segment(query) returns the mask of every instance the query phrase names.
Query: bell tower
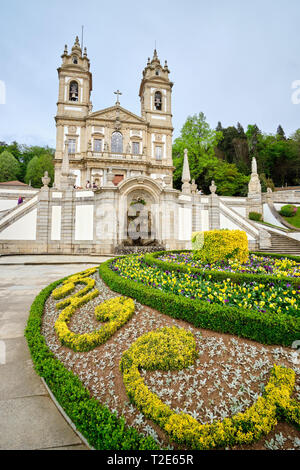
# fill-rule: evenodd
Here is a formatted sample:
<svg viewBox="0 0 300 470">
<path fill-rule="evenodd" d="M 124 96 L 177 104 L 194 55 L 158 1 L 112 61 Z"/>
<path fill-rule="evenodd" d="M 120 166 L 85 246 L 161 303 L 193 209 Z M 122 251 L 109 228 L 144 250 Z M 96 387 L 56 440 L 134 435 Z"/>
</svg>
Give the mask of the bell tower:
<svg viewBox="0 0 300 470">
<path fill-rule="evenodd" d="M 61 57 L 62 61 L 61 65 L 58 69 L 59 89 L 57 107 L 57 114 L 55 118 L 57 131 L 56 136 L 56 149 L 55 158 L 62 161 L 66 143 L 68 146 L 69 159 L 81 157 L 80 156 L 85 144 L 85 139 L 84 120 L 92 109 L 92 104 L 90 99 L 92 88 L 92 75 L 90 71 L 90 62 L 88 58 L 86 47 L 83 52 L 77 35 L 70 53 L 68 53 L 67 44 Z M 55 168 L 55 179 L 58 183 L 60 170 L 61 170 L 59 161 Z"/>
<path fill-rule="evenodd" d="M 70 54 L 68 54 L 68 49 L 66 44 L 62 58 L 62 65 L 58 68 L 59 86 L 59 93 L 57 107 L 57 117 L 64 116 L 68 116 L 85 117 L 88 113 L 91 107 L 90 95 L 92 90 L 92 75 L 90 71 L 90 62 L 87 56 L 87 51 L 85 47 L 83 55 L 78 36 L 76 38 Z"/>
<path fill-rule="evenodd" d="M 171 97 L 173 84 L 169 79 L 169 74 L 170 72 L 166 60 L 164 67 L 161 64 L 155 48 L 152 60 L 148 59 L 147 65 L 143 71 L 143 76 L 140 87 L 139 94 L 141 102 L 141 114 L 148 123 L 154 126 L 160 126 L 172 128 Z"/>
</svg>

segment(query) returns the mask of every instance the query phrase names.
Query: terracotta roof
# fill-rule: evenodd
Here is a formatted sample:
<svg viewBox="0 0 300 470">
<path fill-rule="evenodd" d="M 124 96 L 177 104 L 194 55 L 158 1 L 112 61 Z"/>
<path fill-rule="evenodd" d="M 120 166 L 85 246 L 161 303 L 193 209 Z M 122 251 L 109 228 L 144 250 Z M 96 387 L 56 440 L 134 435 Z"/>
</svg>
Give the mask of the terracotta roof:
<svg viewBox="0 0 300 470">
<path fill-rule="evenodd" d="M 289 186 L 285 187 L 275 187 L 275 191 L 279 191 L 294 190 L 299 190 L 300 188 L 300 186 Z"/>
<path fill-rule="evenodd" d="M 10 181 L 4 182 L 0 182 L 0 185 L 11 186 L 25 186 L 29 187 L 28 185 L 22 182 L 15 180 L 17 181 Z"/>
</svg>

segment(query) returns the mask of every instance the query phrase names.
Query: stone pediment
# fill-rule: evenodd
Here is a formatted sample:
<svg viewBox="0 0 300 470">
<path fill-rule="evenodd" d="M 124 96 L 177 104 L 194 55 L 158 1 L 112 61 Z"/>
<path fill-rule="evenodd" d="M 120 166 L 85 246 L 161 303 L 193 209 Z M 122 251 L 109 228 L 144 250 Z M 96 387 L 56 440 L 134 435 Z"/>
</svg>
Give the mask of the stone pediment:
<svg viewBox="0 0 300 470">
<path fill-rule="evenodd" d="M 97 120 L 106 121 L 104 120 L 114 121 L 118 118 L 122 122 L 128 122 L 134 124 L 144 124 L 146 123 L 144 119 L 125 109 L 120 106 L 115 106 L 108 108 L 94 112 L 88 115 L 87 120 Z"/>
</svg>

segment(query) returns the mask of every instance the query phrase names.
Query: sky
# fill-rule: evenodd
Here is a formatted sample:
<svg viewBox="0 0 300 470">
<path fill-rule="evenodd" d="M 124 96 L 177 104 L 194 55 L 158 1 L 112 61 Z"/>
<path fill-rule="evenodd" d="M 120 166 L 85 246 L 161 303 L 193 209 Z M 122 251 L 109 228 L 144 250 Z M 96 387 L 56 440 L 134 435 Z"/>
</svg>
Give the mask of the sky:
<svg viewBox="0 0 300 470">
<path fill-rule="evenodd" d="M 120 99 L 121 106 L 140 116 L 139 87 L 148 56 L 152 58 L 155 43 L 162 65 L 167 58 L 171 78 L 174 83 L 172 98 L 174 138 L 178 137 L 187 117 L 202 112 L 213 129 L 220 120 L 224 127 L 241 123 L 246 130 L 248 124 L 256 123 L 263 132 L 274 133 L 280 123 L 288 136 L 300 127 L 300 0 L 294 0 L 179 0 L 127 0 L 104 1 L 100 0 L 10 0 L 0 0 L 1 33 L 0 38 L 0 140 L 9 143 L 15 140 L 22 144 L 55 146 L 55 117 L 58 94 L 58 72 L 65 43 L 71 49 L 77 34 L 81 38 L 81 29 L 84 24 L 84 44 L 87 48 L 93 79 L 92 103 L 95 111 L 114 105 L 116 98 L 113 92 L 118 89 L 123 93 Z"/>
</svg>

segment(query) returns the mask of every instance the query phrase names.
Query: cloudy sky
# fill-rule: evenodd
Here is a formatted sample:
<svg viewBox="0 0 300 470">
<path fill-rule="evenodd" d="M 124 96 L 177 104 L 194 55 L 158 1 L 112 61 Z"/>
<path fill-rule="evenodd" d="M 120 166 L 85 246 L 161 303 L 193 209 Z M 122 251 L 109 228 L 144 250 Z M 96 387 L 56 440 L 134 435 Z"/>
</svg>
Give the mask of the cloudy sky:
<svg viewBox="0 0 300 470">
<path fill-rule="evenodd" d="M 0 3 L 1 28 L 0 43 L 0 86 L 4 81 L 6 89 L 6 104 L 0 104 L 0 141 L 4 141 L 55 146 L 55 117 L 58 88 L 57 71 L 65 43 L 71 49 L 76 35 L 81 36 L 81 26 L 84 25 L 84 44 L 88 50 L 93 76 L 93 111 L 114 105 L 116 96 L 112 93 L 118 88 L 123 92 L 120 105 L 137 114 L 141 114 L 138 93 L 142 71 L 146 64 L 148 56 L 152 57 L 155 41 L 161 63 L 167 58 L 173 83 L 173 111 L 174 139 L 188 116 L 203 111 L 211 127 L 216 127 L 218 120 L 224 126 L 235 125 L 239 120 L 244 127 L 256 123 L 265 132 L 274 133 L 280 123 L 288 136 L 300 126 L 300 104 L 292 103 L 292 84 L 298 79 L 300 91 L 300 0 L 185 0 L 152 0 L 148 2 L 141 0 L 116 0 L 109 2 L 101 0 L 53 0 L 49 2 L 37 0 L 11 0 Z"/>
</svg>

